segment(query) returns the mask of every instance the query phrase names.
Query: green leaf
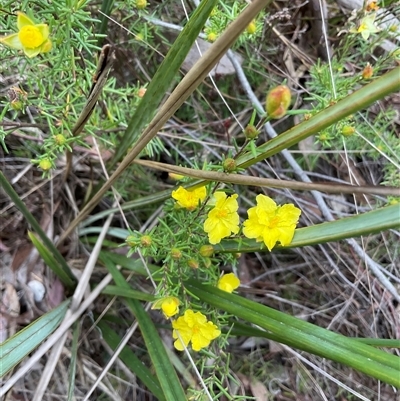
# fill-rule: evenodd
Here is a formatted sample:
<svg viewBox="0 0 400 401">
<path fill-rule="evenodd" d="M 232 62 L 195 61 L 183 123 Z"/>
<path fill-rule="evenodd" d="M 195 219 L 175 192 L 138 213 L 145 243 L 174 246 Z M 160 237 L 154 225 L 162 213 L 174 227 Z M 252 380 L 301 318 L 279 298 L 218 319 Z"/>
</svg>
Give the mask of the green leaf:
<svg viewBox="0 0 400 401">
<path fill-rule="evenodd" d="M 397 357 L 365 344 L 352 338 L 348 338 L 268 307 L 236 295 L 224 292 L 215 287 L 204 285 L 195 280 L 189 280 L 184 284 L 188 290 L 200 299 L 239 318 L 256 325 L 267 331 L 267 334 L 273 335 L 276 341 L 343 364 L 394 386 L 400 387 L 399 363 L 400 359 Z"/>
<path fill-rule="evenodd" d="M 69 305 L 70 301 L 66 300 L 56 308 L 42 316 L 4 342 L 0 344 L 0 377 L 2 377 L 27 356 L 51 334 L 58 326 L 64 317 Z"/>
<path fill-rule="evenodd" d="M 292 248 L 325 243 L 350 238 L 358 237 L 400 227 L 400 220 L 393 216 L 399 216 L 400 210 L 400 205 L 391 205 L 368 212 L 330 222 L 323 223 L 308 227 L 295 230 L 295 234 L 291 243 L 284 247 L 279 245 L 275 248 Z M 225 240 L 215 247 L 215 250 L 219 252 L 251 252 L 255 251 L 266 250 L 265 244 L 247 239 L 240 239 L 240 241 L 236 240 Z"/>
<path fill-rule="evenodd" d="M 128 288 L 122 288 L 118 286 L 108 285 L 103 289 L 102 293 L 104 294 L 117 296 L 144 301 L 152 302 L 156 299 L 154 295 L 149 294 L 139 291 Z"/>
<path fill-rule="evenodd" d="M 32 232 L 28 232 L 28 236 L 48 267 L 54 272 L 64 285 L 69 288 L 73 287 L 74 282 L 62 268 L 58 262 L 52 254 L 44 244 L 40 241 L 36 237 Z"/>
<path fill-rule="evenodd" d="M 125 301 L 137 320 L 148 351 L 164 394 L 166 401 L 186 401 L 186 397 L 175 370 L 169 359 L 159 335 L 147 312 L 143 308 L 139 301 L 130 299 L 126 299 Z M 117 286 L 126 289 L 131 289 L 123 276 L 113 263 L 104 259 L 107 268 L 111 274 Z"/>
</svg>

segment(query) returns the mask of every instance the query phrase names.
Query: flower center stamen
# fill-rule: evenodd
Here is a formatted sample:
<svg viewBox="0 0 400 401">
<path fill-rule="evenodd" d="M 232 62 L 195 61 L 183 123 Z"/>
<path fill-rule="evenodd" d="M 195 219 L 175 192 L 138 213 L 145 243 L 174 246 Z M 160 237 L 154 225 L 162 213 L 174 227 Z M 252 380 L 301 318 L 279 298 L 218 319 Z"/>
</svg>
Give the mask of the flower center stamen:
<svg viewBox="0 0 400 401">
<path fill-rule="evenodd" d="M 26 25 L 21 28 L 18 34 L 18 36 L 22 45 L 26 48 L 28 48 L 33 49 L 38 47 L 44 42 L 44 38 L 40 30 L 36 26 L 30 25 Z"/>
</svg>

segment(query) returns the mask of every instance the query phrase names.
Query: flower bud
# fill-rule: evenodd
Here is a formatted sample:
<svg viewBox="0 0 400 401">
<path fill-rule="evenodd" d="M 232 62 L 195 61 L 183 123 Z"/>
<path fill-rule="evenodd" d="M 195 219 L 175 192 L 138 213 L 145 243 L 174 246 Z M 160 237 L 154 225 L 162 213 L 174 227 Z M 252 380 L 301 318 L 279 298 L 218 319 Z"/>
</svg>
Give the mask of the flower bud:
<svg viewBox="0 0 400 401">
<path fill-rule="evenodd" d="M 211 257 L 213 255 L 214 251 L 214 247 L 211 245 L 204 245 L 200 247 L 199 252 L 201 256 L 206 257 Z"/>
<path fill-rule="evenodd" d="M 204 266 L 204 267 L 208 269 L 212 264 L 212 262 L 210 258 L 205 258 L 203 262 Z"/>
<path fill-rule="evenodd" d="M 125 240 L 126 244 L 132 248 L 136 247 L 138 244 L 137 237 L 134 235 L 129 235 Z"/>
<path fill-rule="evenodd" d="M 47 159 L 41 159 L 39 163 L 39 168 L 43 170 L 43 171 L 47 171 L 51 169 L 52 168 L 52 164 L 51 160 Z"/>
<path fill-rule="evenodd" d="M 247 33 L 252 34 L 254 34 L 256 32 L 257 28 L 255 21 L 253 20 L 247 27 L 246 29 Z"/>
<path fill-rule="evenodd" d="M 187 261 L 189 267 L 193 269 L 198 269 L 199 265 L 198 261 L 194 259 L 189 259 L 188 262 Z"/>
<path fill-rule="evenodd" d="M 18 100 L 15 100 L 11 101 L 10 105 L 13 110 L 18 111 L 22 110 L 24 107 L 24 103 L 22 101 Z"/>
<path fill-rule="evenodd" d="M 147 4 L 147 0 L 136 0 L 136 6 L 138 9 L 142 9 L 146 8 Z"/>
<path fill-rule="evenodd" d="M 342 129 L 341 134 L 344 136 L 348 137 L 353 135 L 355 131 L 356 131 L 354 127 L 350 126 L 344 126 Z"/>
<path fill-rule="evenodd" d="M 366 80 L 371 78 L 373 74 L 373 68 L 370 63 L 367 63 L 366 67 L 363 69 L 362 74 L 362 78 Z"/>
<path fill-rule="evenodd" d="M 182 257 L 182 252 L 177 248 L 172 248 L 170 252 L 171 256 L 173 259 L 178 260 Z"/>
<path fill-rule="evenodd" d="M 142 247 L 150 247 L 152 244 L 152 238 L 148 235 L 143 235 L 140 239 L 140 243 Z"/>
<path fill-rule="evenodd" d="M 237 166 L 236 161 L 232 158 L 228 158 L 223 161 L 223 168 L 225 172 L 231 172 L 235 171 L 235 170 Z"/>
<path fill-rule="evenodd" d="M 185 178 L 185 176 L 183 175 L 178 174 L 170 172 L 171 173 L 168 173 L 169 178 L 175 181 L 179 181 Z"/>
<path fill-rule="evenodd" d="M 269 117 L 273 119 L 278 119 L 284 116 L 286 113 L 291 101 L 291 93 L 289 88 L 285 85 L 279 85 L 270 91 L 267 96 L 266 101 L 266 110 Z"/>
<path fill-rule="evenodd" d="M 138 96 L 139 98 L 143 98 L 147 90 L 146 88 L 142 87 L 140 88 L 139 88 L 138 92 Z"/>
<path fill-rule="evenodd" d="M 210 42 L 215 42 L 215 41 L 217 38 L 217 34 L 214 32 L 210 32 L 209 34 L 208 32 L 207 39 Z"/>
<path fill-rule="evenodd" d="M 247 125 L 244 131 L 245 137 L 250 140 L 252 140 L 258 137 L 259 133 L 259 132 L 254 125 L 249 125 L 251 124 Z"/>
<path fill-rule="evenodd" d="M 66 139 L 64 135 L 60 134 L 54 136 L 54 139 L 57 145 L 61 146 L 65 145 L 66 141 Z"/>
</svg>

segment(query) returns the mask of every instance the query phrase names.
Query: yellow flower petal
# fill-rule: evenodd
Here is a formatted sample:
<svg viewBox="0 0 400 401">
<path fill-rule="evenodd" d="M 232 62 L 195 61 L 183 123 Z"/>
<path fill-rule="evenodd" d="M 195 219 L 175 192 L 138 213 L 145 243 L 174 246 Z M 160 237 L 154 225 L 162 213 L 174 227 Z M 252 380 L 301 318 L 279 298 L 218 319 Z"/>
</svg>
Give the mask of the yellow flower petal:
<svg viewBox="0 0 400 401">
<path fill-rule="evenodd" d="M 229 273 L 224 275 L 219 279 L 217 286 L 220 289 L 227 292 L 232 293 L 235 289 L 239 287 L 240 283 L 240 281 L 233 273 Z"/>
</svg>

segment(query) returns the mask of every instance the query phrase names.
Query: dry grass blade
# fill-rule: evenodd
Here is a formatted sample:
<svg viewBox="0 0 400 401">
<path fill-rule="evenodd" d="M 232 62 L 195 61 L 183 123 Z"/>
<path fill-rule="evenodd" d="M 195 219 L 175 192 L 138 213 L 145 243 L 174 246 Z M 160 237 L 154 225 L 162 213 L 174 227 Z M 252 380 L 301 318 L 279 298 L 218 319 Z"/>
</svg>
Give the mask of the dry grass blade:
<svg viewBox="0 0 400 401">
<path fill-rule="evenodd" d="M 392 187 L 364 186 L 359 186 L 329 183 L 328 184 L 280 180 L 276 179 L 271 179 L 235 174 L 229 174 L 221 172 L 206 171 L 187 168 L 168 164 L 144 160 L 135 160 L 134 163 L 152 168 L 158 170 L 170 172 L 183 175 L 190 177 L 199 179 L 243 185 L 247 185 L 263 187 L 284 188 L 307 191 L 312 190 L 329 193 L 342 193 L 351 194 L 355 193 L 380 195 L 385 196 L 400 196 L 400 188 Z"/>
</svg>

